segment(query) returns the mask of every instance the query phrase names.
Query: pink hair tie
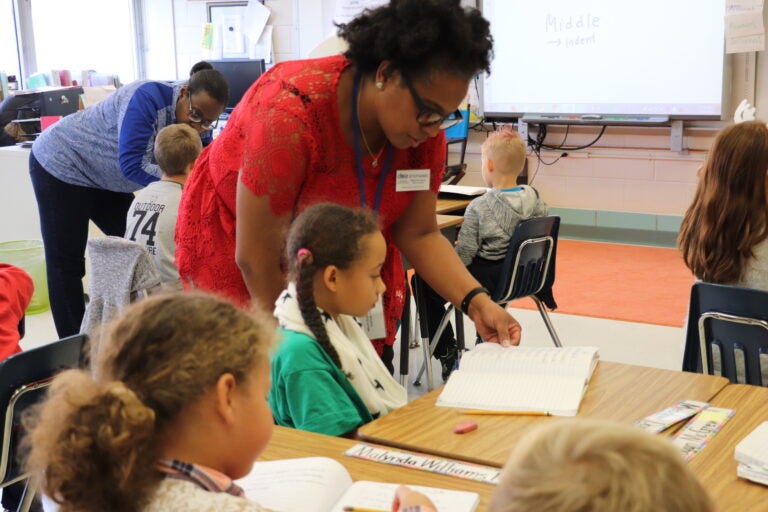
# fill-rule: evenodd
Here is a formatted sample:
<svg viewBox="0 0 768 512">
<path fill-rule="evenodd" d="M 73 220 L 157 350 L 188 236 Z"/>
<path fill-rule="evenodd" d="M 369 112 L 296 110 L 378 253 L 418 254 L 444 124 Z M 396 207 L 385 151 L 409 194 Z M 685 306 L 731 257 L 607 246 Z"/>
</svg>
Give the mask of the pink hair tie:
<svg viewBox="0 0 768 512">
<path fill-rule="evenodd" d="M 299 258 L 301 258 L 305 256 L 311 257 L 312 255 L 311 251 L 308 249 L 304 248 L 300 248 L 297 252 L 298 259 Z"/>
</svg>

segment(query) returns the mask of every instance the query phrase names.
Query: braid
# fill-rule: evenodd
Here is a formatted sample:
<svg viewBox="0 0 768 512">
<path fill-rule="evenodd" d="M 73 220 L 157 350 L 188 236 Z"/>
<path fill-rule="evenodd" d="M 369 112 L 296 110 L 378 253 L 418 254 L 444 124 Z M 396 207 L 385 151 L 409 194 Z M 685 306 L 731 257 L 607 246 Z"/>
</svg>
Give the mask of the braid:
<svg viewBox="0 0 768 512">
<path fill-rule="evenodd" d="M 316 274 L 332 264 L 340 269 L 347 269 L 360 254 L 360 240 L 367 234 L 377 232 L 379 228 L 375 218 L 369 210 L 356 210 L 330 203 L 320 203 L 309 207 L 296 218 L 291 225 L 287 240 L 285 252 L 290 279 L 297 287 L 297 300 L 303 320 L 314 335 L 317 343 L 322 347 L 337 367 L 342 368 L 339 356 L 331 342 L 315 300 L 314 279 Z"/>
<path fill-rule="evenodd" d="M 323 319 L 318 309 L 314 299 L 313 286 L 314 275 L 316 270 L 314 264 L 305 260 L 299 264 L 299 277 L 296 284 L 297 292 L 297 300 L 303 318 L 306 324 L 315 336 L 316 341 L 327 354 L 338 368 L 341 369 L 341 363 L 337 352 L 331 343 L 326 330 Z"/>
</svg>

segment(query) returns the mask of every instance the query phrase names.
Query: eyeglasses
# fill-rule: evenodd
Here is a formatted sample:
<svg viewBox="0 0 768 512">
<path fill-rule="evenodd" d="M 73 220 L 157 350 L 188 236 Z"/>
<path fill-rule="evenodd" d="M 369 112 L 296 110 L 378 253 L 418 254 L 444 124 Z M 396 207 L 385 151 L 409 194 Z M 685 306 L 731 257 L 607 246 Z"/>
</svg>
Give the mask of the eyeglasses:
<svg viewBox="0 0 768 512">
<path fill-rule="evenodd" d="M 444 130 L 452 127 L 463 121 L 463 114 L 457 109 L 452 113 L 445 115 L 426 105 L 415 89 L 410 79 L 403 73 L 402 77 L 414 100 L 419 110 L 416 119 L 421 126 L 428 127 L 439 125 L 439 130 Z"/>
<path fill-rule="evenodd" d="M 210 130 L 217 127 L 218 122 L 218 118 L 213 121 L 209 121 L 204 119 L 197 109 L 194 108 L 191 102 L 191 97 L 189 91 L 187 91 L 188 101 L 189 105 L 188 116 L 189 121 L 196 124 L 200 124 L 201 128 L 205 130 Z"/>
</svg>

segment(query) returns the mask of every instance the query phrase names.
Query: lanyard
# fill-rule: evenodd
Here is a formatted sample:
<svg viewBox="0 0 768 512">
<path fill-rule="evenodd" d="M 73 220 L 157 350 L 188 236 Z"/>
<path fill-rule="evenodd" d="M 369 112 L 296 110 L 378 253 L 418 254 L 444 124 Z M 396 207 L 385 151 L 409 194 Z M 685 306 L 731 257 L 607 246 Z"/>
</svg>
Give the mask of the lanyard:
<svg viewBox="0 0 768 512">
<path fill-rule="evenodd" d="M 361 207 L 365 208 L 367 205 L 365 190 L 360 142 L 360 131 L 359 122 L 357 114 L 357 102 L 359 87 L 362 75 L 361 72 L 357 72 L 354 79 L 352 91 L 352 124 L 354 135 L 354 148 L 356 160 L 356 167 L 358 178 L 360 202 Z M 385 180 L 389 172 L 391 166 L 393 153 L 393 148 L 391 144 L 387 142 L 387 150 L 384 164 L 380 176 L 375 197 L 373 210 L 375 214 L 378 214 Z"/>
</svg>

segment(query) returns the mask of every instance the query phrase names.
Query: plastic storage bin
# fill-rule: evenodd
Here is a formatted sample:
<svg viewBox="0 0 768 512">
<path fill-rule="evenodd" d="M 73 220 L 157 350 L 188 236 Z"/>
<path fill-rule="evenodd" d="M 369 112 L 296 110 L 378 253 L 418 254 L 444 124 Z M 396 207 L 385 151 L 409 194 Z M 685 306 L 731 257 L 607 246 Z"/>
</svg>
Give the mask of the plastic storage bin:
<svg viewBox="0 0 768 512">
<path fill-rule="evenodd" d="M 42 240 L 17 240 L 0 242 L 0 262 L 10 264 L 24 269 L 32 278 L 34 285 L 34 292 L 25 314 L 35 314 L 47 311 L 50 306 L 48 294 L 46 267 Z"/>
</svg>

